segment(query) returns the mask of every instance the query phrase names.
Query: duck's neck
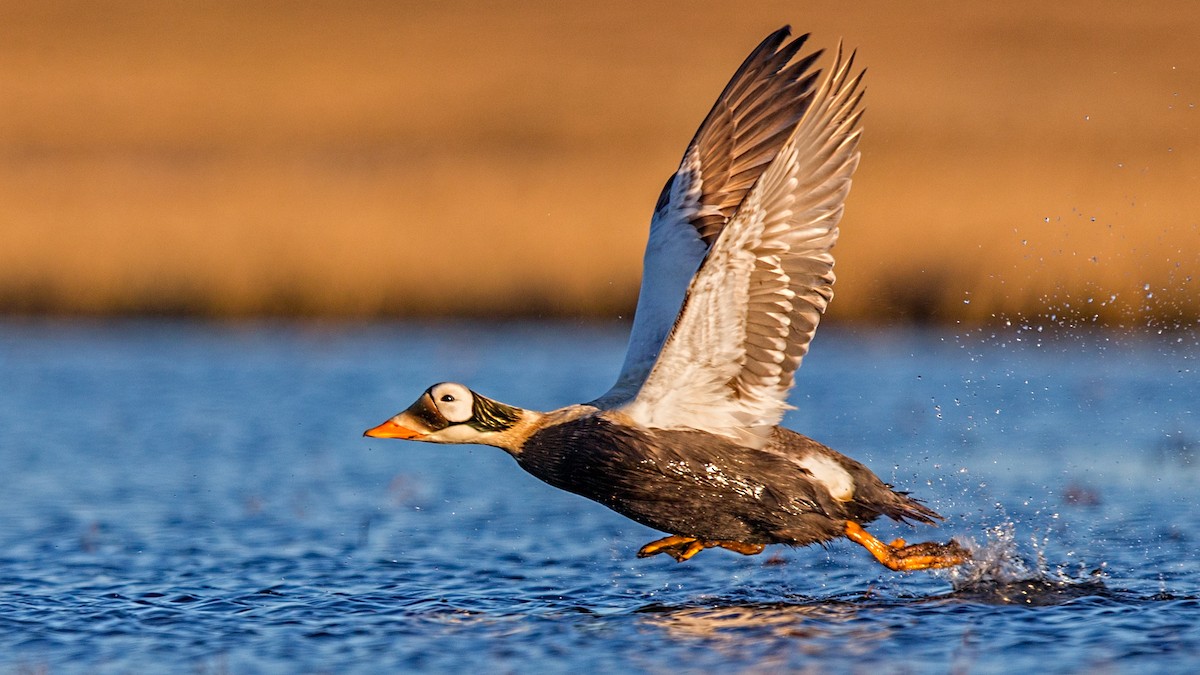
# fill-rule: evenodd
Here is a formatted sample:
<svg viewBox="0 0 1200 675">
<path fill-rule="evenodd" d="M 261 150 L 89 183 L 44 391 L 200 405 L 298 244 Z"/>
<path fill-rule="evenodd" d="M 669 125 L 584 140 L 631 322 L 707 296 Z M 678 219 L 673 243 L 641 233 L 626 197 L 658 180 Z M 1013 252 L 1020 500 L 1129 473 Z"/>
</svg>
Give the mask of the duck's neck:
<svg viewBox="0 0 1200 675">
<path fill-rule="evenodd" d="M 515 413 L 515 420 L 498 430 L 489 432 L 483 435 L 478 442 L 500 448 L 515 456 L 519 455 L 526 440 L 543 426 L 543 421 L 547 414 L 536 411 L 509 407 L 510 412 Z"/>
</svg>

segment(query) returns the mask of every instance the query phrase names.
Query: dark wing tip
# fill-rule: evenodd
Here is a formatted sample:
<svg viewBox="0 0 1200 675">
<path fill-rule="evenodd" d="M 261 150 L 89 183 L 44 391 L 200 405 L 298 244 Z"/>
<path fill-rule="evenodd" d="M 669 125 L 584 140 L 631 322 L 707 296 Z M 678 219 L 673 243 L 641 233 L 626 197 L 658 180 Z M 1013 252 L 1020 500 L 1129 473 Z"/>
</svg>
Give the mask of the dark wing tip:
<svg viewBox="0 0 1200 675">
<path fill-rule="evenodd" d="M 695 175 L 683 174 L 699 188 L 700 195 L 691 212 L 684 214 L 706 245 L 710 245 L 737 209 L 751 186 L 766 168 L 799 122 L 811 101 L 811 93 L 820 72 L 813 67 L 823 50 L 798 56 L 810 35 L 806 33 L 789 40 L 792 27 L 785 25 L 768 35 L 747 56 L 724 87 L 690 143 L 685 158 L 695 152 L 700 164 Z M 656 214 L 671 204 L 669 180 L 656 205 Z"/>
</svg>

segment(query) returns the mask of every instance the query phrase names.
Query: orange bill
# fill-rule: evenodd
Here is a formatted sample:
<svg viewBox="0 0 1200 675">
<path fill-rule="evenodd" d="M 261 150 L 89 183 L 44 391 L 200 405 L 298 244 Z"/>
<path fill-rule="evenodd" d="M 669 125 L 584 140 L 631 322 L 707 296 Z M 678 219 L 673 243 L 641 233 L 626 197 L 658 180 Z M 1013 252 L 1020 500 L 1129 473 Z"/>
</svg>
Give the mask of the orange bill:
<svg viewBox="0 0 1200 675">
<path fill-rule="evenodd" d="M 364 432 L 364 436 L 378 438 L 386 438 L 413 439 L 424 435 L 424 433 L 410 429 L 399 424 L 390 419 L 383 423 Z"/>
</svg>

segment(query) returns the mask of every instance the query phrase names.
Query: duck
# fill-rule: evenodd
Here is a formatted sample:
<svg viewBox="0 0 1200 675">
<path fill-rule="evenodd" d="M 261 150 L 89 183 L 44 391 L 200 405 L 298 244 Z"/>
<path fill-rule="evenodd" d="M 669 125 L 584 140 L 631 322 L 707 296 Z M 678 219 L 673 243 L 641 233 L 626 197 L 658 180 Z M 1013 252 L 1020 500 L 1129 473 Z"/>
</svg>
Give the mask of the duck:
<svg viewBox="0 0 1200 675">
<path fill-rule="evenodd" d="M 681 563 L 710 547 L 752 556 L 775 544 L 802 547 L 848 537 L 890 570 L 905 571 L 954 567 L 970 558 L 959 542 L 907 544 L 902 538 L 885 543 L 863 528 L 882 515 L 902 523 L 935 525 L 944 518 L 921 501 L 887 484 L 863 464 L 781 424 L 795 377 L 833 293 L 834 247 L 854 171 L 859 165 L 864 74 L 839 44 L 827 74 L 816 66 L 823 50 L 800 54 L 810 35 L 794 37 L 786 25 L 766 37 L 735 71 L 686 149 L 678 169 L 668 177 L 653 211 L 643 262 L 643 275 L 625 358 L 614 385 L 597 399 L 544 413 L 495 401 L 453 381 L 433 384 L 406 409 L 363 433 L 366 437 L 448 444 L 482 444 L 506 450 L 521 468 L 547 484 L 594 501 L 666 535 L 639 548 L 639 558 L 664 554 Z"/>
</svg>

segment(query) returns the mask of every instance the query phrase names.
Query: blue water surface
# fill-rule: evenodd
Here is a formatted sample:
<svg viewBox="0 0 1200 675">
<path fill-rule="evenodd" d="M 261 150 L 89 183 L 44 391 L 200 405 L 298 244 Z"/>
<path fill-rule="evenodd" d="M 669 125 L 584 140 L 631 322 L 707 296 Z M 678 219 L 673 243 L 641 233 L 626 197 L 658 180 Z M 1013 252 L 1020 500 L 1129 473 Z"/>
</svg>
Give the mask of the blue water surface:
<svg viewBox="0 0 1200 675">
<path fill-rule="evenodd" d="M 1200 661 L 1200 415 L 1200 347 L 1196 331 L 1153 334 L 1059 331 L 1053 336 L 1028 328 L 933 330 L 823 328 L 802 370 L 787 424 L 855 457 L 948 517 L 939 529 L 876 523 L 875 534 L 918 541 L 956 537 L 972 546 L 977 560 L 959 570 L 903 574 L 887 571 L 851 542 L 794 550 L 776 546 L 753 558 L 712 549 L 685 563 L 634 557 L 639 546 L 660 535 L 595 504 L 539 483 L 498 449 L 363 439 L 360 433 L 400 410 L 435 381 L 458 380 L 491 397 L 527 408 L 548 409 L 594 397 L 610 385 L 623 355 L 626 326 L 577 323 L 371 324 L 9 321 L 0 325 L 0 672 L 149 672 L 621 671 L 1193 672 Z"/>
</svg>

